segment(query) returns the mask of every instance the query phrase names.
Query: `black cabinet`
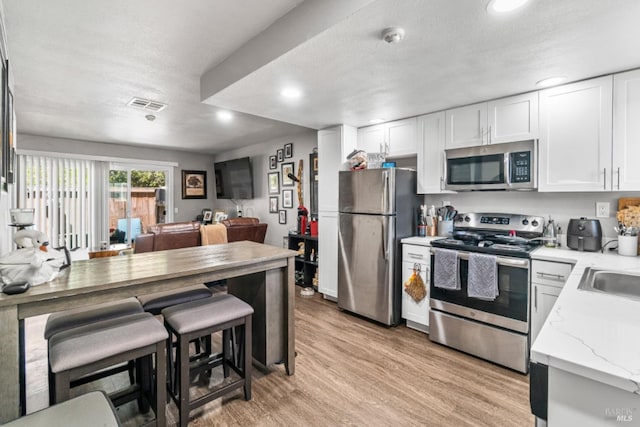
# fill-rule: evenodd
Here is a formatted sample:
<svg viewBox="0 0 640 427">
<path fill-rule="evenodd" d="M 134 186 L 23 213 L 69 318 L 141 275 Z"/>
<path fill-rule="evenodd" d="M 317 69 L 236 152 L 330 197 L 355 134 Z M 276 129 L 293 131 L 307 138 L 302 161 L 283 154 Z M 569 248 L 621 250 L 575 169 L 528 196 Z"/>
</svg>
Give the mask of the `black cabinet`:
<svg viewBox="0 0 640 427">
<path fill-rule="evenodd" d="M 295 258 L 295 281 L 296 285 L 307 287 L 312 287 L 317 290 L 317 281 L 313 279 L 317 277 L 318 261 L 318 237 L 309 235 L 289 234 L 288 239 L 288 248 L 300 252 Z"/>
</svg>

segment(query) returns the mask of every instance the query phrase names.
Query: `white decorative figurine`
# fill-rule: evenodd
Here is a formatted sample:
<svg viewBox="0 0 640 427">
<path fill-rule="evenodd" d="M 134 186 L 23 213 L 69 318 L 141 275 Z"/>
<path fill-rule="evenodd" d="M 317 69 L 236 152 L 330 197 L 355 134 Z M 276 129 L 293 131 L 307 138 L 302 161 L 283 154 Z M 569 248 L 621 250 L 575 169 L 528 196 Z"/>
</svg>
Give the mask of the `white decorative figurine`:
<svg viewBox="0 0 640 427">
<path fill-rule="evenodd" d="M 0 257 L 0 278 L 4 284 L 28 283 L 32 286 L 53 280 L 57 275 L 60 269 L 65 263 L 66 258 L 63 252 L 53 249 L 48 249 L 48 238 L 45 233 L 35 230 L 19 230 L 14 237 L 14 241 L 20 248 Z"/>
</svg>

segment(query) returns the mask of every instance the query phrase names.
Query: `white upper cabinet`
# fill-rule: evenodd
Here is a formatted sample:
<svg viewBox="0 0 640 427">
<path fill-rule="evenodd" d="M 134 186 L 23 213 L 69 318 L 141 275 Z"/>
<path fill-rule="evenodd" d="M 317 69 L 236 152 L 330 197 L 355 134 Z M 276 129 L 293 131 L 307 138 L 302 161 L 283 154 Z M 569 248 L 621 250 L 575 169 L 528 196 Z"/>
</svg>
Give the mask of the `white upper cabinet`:
<svg viewBox="0 0 640 427">
<path fill-rule="evenodd" d="M 368 153 L 384 152 L 386 143 L 385 138 L 386 128 L 384 123 L 379 125 L 371 126 L 357 129 L 357 148 L 363 150 Z"/>
<path fill-rule="evenodd" d="M 487 102 L 452 109 L 445 112 L 446 122 L 446 130 L 445 135 L 446 139 L 445 146 L 448 149 L 479 145 L 484 145 L 487 128 Z"/>
<path fill-rule="evenodd" d="M 538 92 L 524 94 L 452 109 L 446 111 L 446 149 L 533 139 L 538 138 Z"/>
<path fill-rule="evenodd" d="M 449 191 L 444 190 L 445 164 L 444 159 L 445 137 L 445 112 L 439 112 L 421 116 L 417 118 L 418 140 L 417 169 L 417 193 L 422 194 L 451 193 Z"/>
<path fill-rule="evenodd" d="M 629 71 L 614 76 L 614 100 L 613 145 L 612 190 L 635 191 L 640 190 L 640 167 L 636 164 L 640 158 L 640 70 Z"/>
<path fill-rule="evenodd" d="M 611 189 L 612 133 L 612 76 L 603 77 L 540 91 L 539 183 L 539 191 L 602 191 Z"/>
<path fill-rule="evenodd" d="M 538 139 L 538 92 L 533 92 L 496 100 L 488 102 L 488 125 L 489 143 L 498 143 L 534 139 Z"/>
<path fill-rule="evenodd" d="M 362 128 L 359 128 L 357 136 L 358 142 L 358 148 L 368 152 L 383 152 L 387 153 L 387 157 L 403 157 L 416 155 L 416 140 L 417 136 L 416 125 L 416 118 L 405 119 Z"/>
</svg>

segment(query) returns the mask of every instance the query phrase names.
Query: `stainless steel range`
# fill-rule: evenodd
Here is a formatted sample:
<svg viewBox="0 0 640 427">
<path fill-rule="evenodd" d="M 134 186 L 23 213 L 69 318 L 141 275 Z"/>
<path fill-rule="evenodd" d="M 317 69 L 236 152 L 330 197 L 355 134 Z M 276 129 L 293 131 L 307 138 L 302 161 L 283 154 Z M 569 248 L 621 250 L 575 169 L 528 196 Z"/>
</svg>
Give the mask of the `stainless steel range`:
<svg viewBox="0 0 640 427">
<path fill-rule="evenodd" d="M 437 342 L 477 356 L 524 373 L 528 372 L 530 314 L 530 252 L 541 243 L 544 225 L 543 217 L 513 214 L 479 213 L 459 214 L 455 219 L 453 237 L 432 241 L 430 289 L 430 340 Z M 478 295 L 478 286 L 490 289 L 489 295 Z"/>
</svg>

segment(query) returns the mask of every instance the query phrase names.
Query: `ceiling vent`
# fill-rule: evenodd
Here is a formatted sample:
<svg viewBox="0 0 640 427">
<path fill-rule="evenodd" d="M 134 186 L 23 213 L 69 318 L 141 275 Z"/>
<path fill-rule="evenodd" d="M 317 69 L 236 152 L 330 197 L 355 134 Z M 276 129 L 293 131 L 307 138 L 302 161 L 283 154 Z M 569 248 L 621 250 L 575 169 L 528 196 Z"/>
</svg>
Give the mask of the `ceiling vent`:
<svg viewBox="0 0 640 427">
<path fill-rule="evenodd" d="M 167 107 L 167 104 L 162 103 L 157 101 L 153 101 L 141 98 L 134 97 L 126 104 L 129 106 L 138 109 L 155 112 L 159 112 L 163 110 Z"/>
</svg>

